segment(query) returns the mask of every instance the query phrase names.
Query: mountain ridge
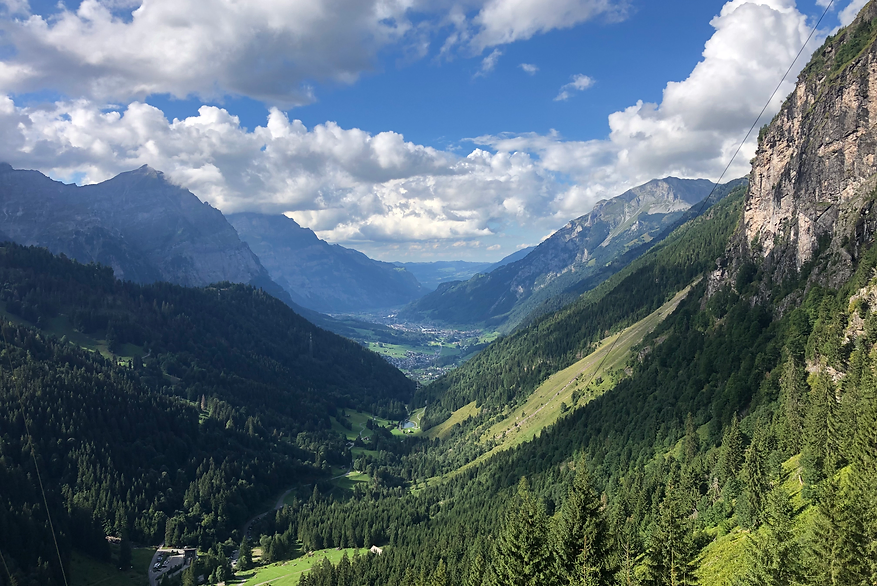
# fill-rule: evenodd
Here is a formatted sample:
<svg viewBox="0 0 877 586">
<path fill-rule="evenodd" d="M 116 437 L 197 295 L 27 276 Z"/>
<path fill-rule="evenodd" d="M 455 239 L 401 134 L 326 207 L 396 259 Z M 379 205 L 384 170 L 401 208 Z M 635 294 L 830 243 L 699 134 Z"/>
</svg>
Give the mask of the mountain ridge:
<svg viewBox="0 0 877 586">
<path fill-rule="evenodd" d="M 19 244 L 42 246 L 86 263 L 97 262 L 111 267 L 119 278 L 141 283 L 167 281 L 186 286 L 200 286 L 219 281 L 267 284 L 270 278 L 256 256 L 237 234 L 219 210 L 201 201 L 189 191 L 173 184 L 160 172 L 145 165 L 97 184 L 82 186 L 70 185 L 55 181 L 36 171 L 16 170 L 5 163 L 0 168 L 0 233 Z"/>
<path fill-rule="evenodd" d="M 272 278 L 288 292 L 296 303 L 313 310 L 332 313 L 354 312 L 400 306 L 420 296 L 425 290 L 413 275 L 401 267 L 372 259 L 358 251 L 322 241 L 312 230 L 302 227 L 291 218 L 281 215 L 268 215 L 252 212 L 242 212 L 225 216 L 241 237 L 258 256 Z"/>
<path fill-rule="evenodd" d="M 485 324 L 510 332 L 541 304 L 595 275 L 606 272 L 605 267 L 632 249 L 647 250 L 652 240 L 686 217 L 686 212 L 714 191 L 714 184 L 706 180 L 684 180 L 670 177 L 651 181 L 610 199 L 598 202 L 592 211 L 571 221 L 520 259 L 461 283 L 446 284 L 403 309 L 399 316 L 456 324 Z M 741 180 L 736 180 L 718 187 L 717 191 L 726 194 Z M 609 274 L 621 267 L 617 265 Z"/>
</svg>

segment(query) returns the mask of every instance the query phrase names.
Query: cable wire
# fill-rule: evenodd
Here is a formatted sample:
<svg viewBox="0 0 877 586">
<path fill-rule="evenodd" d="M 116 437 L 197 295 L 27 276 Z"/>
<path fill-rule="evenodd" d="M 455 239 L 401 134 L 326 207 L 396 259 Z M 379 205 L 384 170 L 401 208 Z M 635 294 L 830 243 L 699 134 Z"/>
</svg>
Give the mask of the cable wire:
<svg viewBox="0 0 877 586">
<path fill-rule="evenodd" d="M 2 552 L 2 550 L 0 550 L 0 560 L 2 560 L 3 565 L 6 571 L 6 573 L 9 578 L 9 586 L 13 586 L 13 577 L 9 568 L 6 562 L 5 557 Z"/>
<path fill-rule="evenodd" d="M 812 28 L 806 40 L 772 93 L 753 123 L 740 143 L 707 197 L 702 201 L 695 217 L 700 216 L 704 207 L 713 195 L 736 158 L 745 143 L 748 139 L 769 106 L 771 102 L 803 53 L 821 23 L 834 3 L 834 0 L 830 0 L 823 13 Z M 597 368 L 592 374 L 587 384 L 589 385 L 610 355 L 621 336 L 624 330 L 621 330 L 616 336 Z"/>
<path fill-rule="evenodd" d="M 23 398 L 23 387 L 19 385 L 17 380 L 13 372 L 13 365 L 11 359 L 11 350 L 4 324 L 0 324 L 6 348 L 6 354 L 9 367 L 9 373 L 12 381 L 18 389 L 18 397 L 22 418 L 24 424 L 25 430 L 31 450 L 30 450 L 44 504 L 57 555 L 61 573 L 65 586 L 69 586 L 64 568 L 63 562 L 48 503 L 36 455 L 36 451 L 35 444 L 28 425 Z"/>
<path fill-rule="evenodd" d="M 822 14 L 810 31 L 809 35 L 767 101 L 735 151 L 719 178 L 714 184 L 713 188 L 707 197 L 703 200 L 697 214 L 699 216 L 702 211 L 704 206 L 710 199 L 727 173 L 745 143 L 748 139 L 788 76 L 791 72 L 795 64 L 801 56 L 821 23 L 836 0 L 830 0 Z"/>
</svg>

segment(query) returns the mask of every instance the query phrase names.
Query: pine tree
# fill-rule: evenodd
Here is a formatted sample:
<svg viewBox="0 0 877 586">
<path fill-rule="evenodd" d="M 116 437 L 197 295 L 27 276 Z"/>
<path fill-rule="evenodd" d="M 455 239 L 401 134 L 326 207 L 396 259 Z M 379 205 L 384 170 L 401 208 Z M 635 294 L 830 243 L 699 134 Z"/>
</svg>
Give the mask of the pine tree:
<svg viewBox="0 0 877 586">
<path fill-rule="evenodd" d="M 443 559 L 440 559 L 436 567 L 429 577 L 428 586 L 448 586 L 449 582 L 448 581 L 447 570 L 446 565 Z"/>
<path fill-rule="evenodd" d="M 336 586 L 350 586 L 353 576 L 353 570 L 346 552 L 345 552 L 338 564 L 334 569 L 335 581 Z"/>
<path fill-rule="evenodd" d="M 485 561 L 480 552 L 474 558 L 470 558 L 470 562 L 467 569 L 464 586 L 481 586 Z"/>
<path fill-rule="evenodd" d="M 854 560 L 855 541 L 852 537 L 850 518 L 841 497 L 839 484 L 835 478 L 828 478 L 820 484 L 817 500 L 817 509 L 808 548 L 808 572 L 810 580 L 813 584 L 836 586 L 852 584 L 851 573 L 856 573 L 855 566 L 858 560 Z"/>
<path fill-rule="evenodd" d="M 615 537 L 615 546 L 618 562 L 617 583 L 623 586 L 632 586 L 635 582 L 635 569 L 639 552 L 641 547 L 638 528 L 633 518 L 629 516 L 625 516 L 613 525 L 613 533 Z"/>
<path fill-rule="evenodd" d="M 685 462 L 689 464 L 694 460 L 699 450 L 699 439 L 693 417 L 692 413 L 689 412 L 686 419 L 685 427 L 686 433 L 683 444 L 685 458 Z"/>
<path fill-rule="evenodd" d="M 746 511 L 738 511 L 738 516 L 741 526 L 749 528 L 755 528 L 760 524 L 763 507 L 764 496 L 770 491 L 769 474 L 767 467 L 767 441 L 765 428 L 758 426 L 750 446 L 746 450 L 742 473 L 744 485 L 744 501 L 746 505 Z"/>
<path fill-rule="evenodd" d="M 786 455 L 792 455 L 801 451 L 802 445 L 802 437 L 806 408 L 807 387 L 805 371 L 790 353 L 785 362 L 780 380 L 780 405 L 782 421 L 781 447 Z"/>
<path fill-rule="evenodd" d="M 646 553 L 645 564 L 649 583 L 658 586 L 681 586 L 698 584 L 695 572 L 698 552 L 693 533 L 691 520 L 685 507 L 685 501 L 679 489 L 672 484 L 668 484 L 666 496 L 660 506 L 658 519 L 649 539 L 649 546 Z"/>
<path fill-rule="evenodd" d="M 506 586 L 542 586 L 548 577 L 550 560 L 547 545 L 547 520 L 545 514 L 537 500 L 530 491 L 526 478 L 522 478 L 518 486 L 517 494 L 508 507 L 501 531 L 496 542 L 493 566 L 497 583 Z"/>
<path fill-rule="evenodd" d="M 577 461 L 574 481 L 553 524 L 551 543 L 554 561 L 552 583 L 565 585 L 570 584 L 602 585 L 610 583 L 613 571 L 609 557 L 609 539 L 606 520 L 599 497 L 592 487 L 585 460 L 583 456 Z"/>
<path fill-rule="evenodd" d="M 768 494 L 764 525 L 761 533 L 752 532 L 746 546 L 746 556 L 743 573 L 737 581 L 738 586 L 789 586 L 798 582 L 801 576 L 800 546 L 794 538 L 792 517 L 793 512 L 788 495 L 779 484 Z"/>
<path fill-rule="evenodd" d="M 720 466 L 721 482 L 723 483 L 731 479 L 735 478 L 743 462 L 744 451 L 742 438 L 736 413 L 730 425 L 724 434 L 721 446 L 721 459 Z"/>
<path fill-rule="evenodd" d="M 845 557 L 850 558 L 849 571 L 852 577 L 862 583 L 877 584 L 877 398 L 875 393 L 873 376 L 867 371 L 861 382 L 862 408 L 859 414 L 859 423 L 852 446 L 850 473 L 848 486 L 844 493 L 844 513 L 841 528 L 846 537 L 845 541 L 851 551 Z"/>
<path fill-rule="evenodd" d="M 252 566 L 252 547 L 250 546 L 249 539 L 245 536 L 240 544 L 237 568 L 242 571 L 249 570 Z"/>
<path fill-rule="evenodd" d="M 403 575 L 402 584 L 410 585 L 414 585 L 417 581 L 413 570 L 410 566 L 407 566 Z"/>
<path fill-rule="evenodd" d="M 195 564 L 188 566 L 188 568 L 182 572 L 182 586 L 197 586 L 197 578 L 195 575 Z"/>
<path fill-rule="evenodd" d="M 808 486 L 807 496 L 813 496 L 813 488 L 836 471 L 840 458 L 838 447 L 838 422 L 837 417 L 838 405 L 834 386 L 828 374 L 821 372 L 810 377 L 810 397 L 805 426 L 802 462 L 804 469 L 804 479 Z"/>
</svg>

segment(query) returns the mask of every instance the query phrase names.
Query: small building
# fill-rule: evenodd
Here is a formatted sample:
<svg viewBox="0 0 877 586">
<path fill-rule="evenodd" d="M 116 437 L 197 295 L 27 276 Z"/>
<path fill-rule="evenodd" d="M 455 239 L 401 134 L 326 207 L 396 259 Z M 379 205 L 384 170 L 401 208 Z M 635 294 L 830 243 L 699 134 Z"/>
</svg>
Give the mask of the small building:
<svg viewBox="0 0 877 586">
<path fill-rule="evenodd" d="M 383 551 L 383 549 L 375 545 L 373 545 L 369 550 L 370 552 L 374 554 L 381 555 Z"/>
</svg>

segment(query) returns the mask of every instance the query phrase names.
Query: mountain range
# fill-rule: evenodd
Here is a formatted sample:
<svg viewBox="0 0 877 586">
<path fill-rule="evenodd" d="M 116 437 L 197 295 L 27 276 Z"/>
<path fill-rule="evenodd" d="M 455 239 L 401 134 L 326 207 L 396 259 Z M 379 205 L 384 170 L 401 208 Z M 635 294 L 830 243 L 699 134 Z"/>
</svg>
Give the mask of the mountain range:
<svg viewBox="0 0 877 586">
<path fill-rule="evenodd" d="M 146 166 L 94 185 L 78 186 L 55 181 L 36 171 L 15 170 L 6 163 L 0 166 L 0 233 L 19 244 L 42 246 L 57 254 L 64 254 L 84 263 L 95 262 L 111 267 L 118 278 L 140 283 L 167 281 L 186 286 L 201 286 L 220 281 L 266 284 L 270 277 L 255 255 L 226 220 L 220 211 L 201 201 L 192 193 L 169 182 L 163 174 Z"/>
<path fill-rule="evenodd" d="M 567 293 L 570 299 L 595 286 L 652 246 L 683 221 L 707 207 L 698 205 L 712 193 L 712 204 L 745 180 L 737 180 L 718 186 L 707 180 L 692 180 L 669 177 L 645 183 L 611 199 L 598 202 L 590 212 L 571 221 L 520 259 L 502 265 L 487 273 L 481 273 L 464 282 L 447 283 L 403 309 L 399 315 L 410 320 L 432 321 L 447 324 L 482 324 L 507 330 L 512 329 L 537 311 L 540 305 Z"/>
<path fill-rule="evenodd" d="M 388 263 L 374 260 L 357 251 L 325 242 L 287 216 L 246 212 L 226 216 L 188 191 L 171 183 L 162 173 L 146 166 L 94 185 L 78 186 L 61 183 L 34 171 L 16 170 L 5 164 L 0 167 L 0 235 L 21 244 L 42 246 L 85 263 L 96 262 L 111 267 L 119 278 L 140 283 L 166 281 L 187 286 L 200 286 L 219 281 L 247 283 L 262 287 L 324 327 L 346 333 L 349 329 L 319 313 L 352 313 L 410 305 L 400 315 L 409 320 L 514 327 L 548 299 L 588 289 L 651 246 L 659 233 L 680 220 L 693 203 L 700 202 L 711 187 L 707 180 L 657 180 L 599 204 L 590 213 L 571 222 L 534 249 L 523 249 L 494 264 L 453 261 L 430 263 Z"/>
</svg>

